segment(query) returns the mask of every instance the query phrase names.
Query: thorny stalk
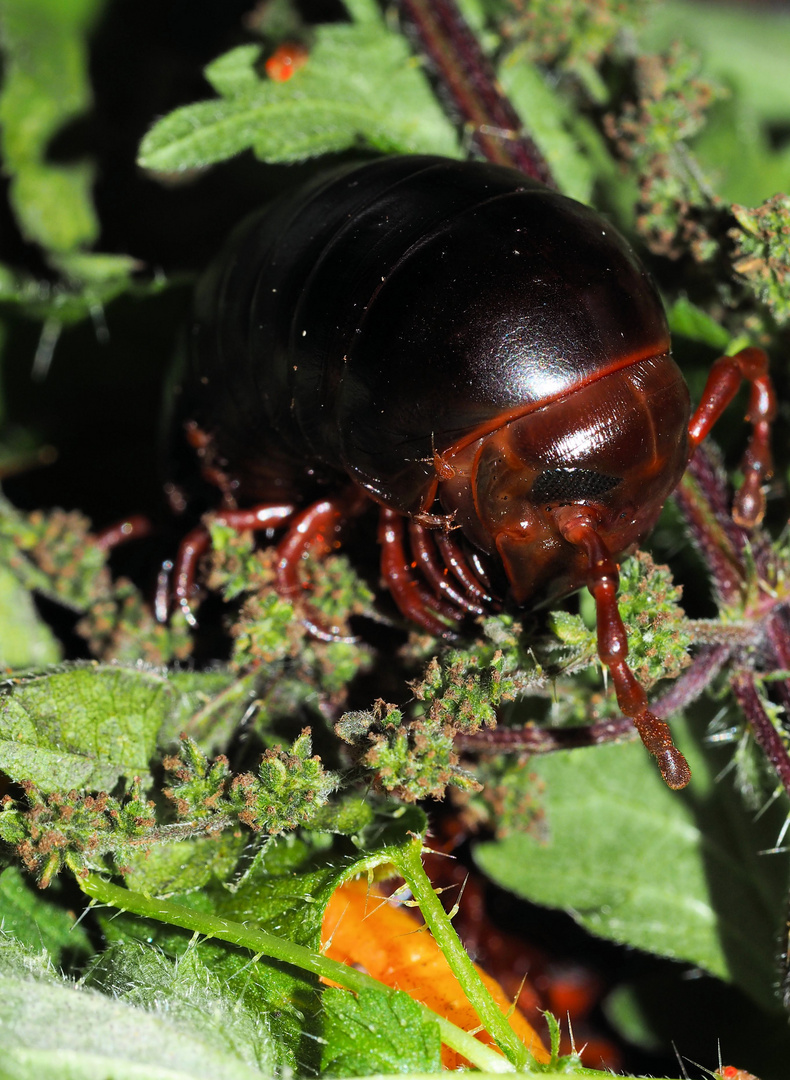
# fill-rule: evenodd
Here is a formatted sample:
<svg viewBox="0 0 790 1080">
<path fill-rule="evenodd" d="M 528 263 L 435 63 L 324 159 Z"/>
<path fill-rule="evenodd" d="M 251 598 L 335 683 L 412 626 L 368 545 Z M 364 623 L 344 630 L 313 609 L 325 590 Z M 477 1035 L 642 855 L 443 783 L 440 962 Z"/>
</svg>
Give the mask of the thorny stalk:
<svg viewBox="0 0 790 1080">
<path fill-rule="evenodd" d="M 555 186 L 547 163 L 528 134 L 529 118 L 520 118 L 498 84 L 493 67 L 452 0 L 397 0 L 397 7 L 420 52 L 427 58 L 442 96 L 465 125 L 476 148 L 488 161 L 513 167 L 551 186 Z M 759 622 L 749 651 L 734 639 L 701 648 L 691 666 L 653 706 L 658 716 L 666 717 L 696 699 L 725 667 L 731 667 L 730 684 L 755 738 L 768 757 L 786 791 L 790 794 L 790 740 L 783 739 L 761 702 L 749 664 L 753 655 L 769 670 L 790 671 L 790 616 L 784 596 L 773 601 L 767 592 L 761 595 L 753 616 Z M 726 476 L 707 447 L 698 449 L 675 496 L 691 538 L 703 558 L 721 606 L 737 609 L 748 602 L 748 560 L 761 581 L 771 581 L 775 565 L 769 536 L 758 527 L 748 532 L 734 522 Z M 632 723 L 623 717 L 573 729 L 544 729 L 528 726 L 520 730 L 497 728 L 458 738 L 458 748 L 538 753 L 636 738 Z M 790 708 L 790 681 L 782 679 L 775 682 L 775 689 L 786 710 Z"/>
<path fill-rule="evenodd" d="M 397 0 L 397 6 L 409 35 L 414 39 L 421 54 L 428 59 L 443 98 L 463 124 L 477 150 L 490 162 L 517 168 L 528 176 L 551 187 L 555 186 L 550 170 L 535 143 L 524 130 L 522 120 L 499 86 L 493 67 L 481 49 L 476 36 L 466 23 L 452 0 Z"/>
<path fill-rule="evenodd" d="M 771 721 L 758 695 L 753 674 L 745 670 L 739 670 L 733 674 L 730 683 L 733 692 L 745 716 L 757 743 L 766 755 L 786 791 L 790 793 L 790 758 L 788 754 L 788 744 Z"/>
</svg>

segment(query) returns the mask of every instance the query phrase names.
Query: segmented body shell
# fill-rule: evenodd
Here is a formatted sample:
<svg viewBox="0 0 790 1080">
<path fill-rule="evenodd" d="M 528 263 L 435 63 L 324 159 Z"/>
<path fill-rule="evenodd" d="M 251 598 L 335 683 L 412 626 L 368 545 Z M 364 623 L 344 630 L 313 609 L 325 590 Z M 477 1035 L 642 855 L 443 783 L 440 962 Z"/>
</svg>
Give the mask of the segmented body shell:
<svg viewBox="0 0 790 1080">
<path fill-rule="evenodd" d="M 686 465 L 689 404 L 685 384 L 670 355 L 667 322 L 652 282 L 623 238 L 597 213 L 504 167 L 428 157 L 396 157 L 336 171 L 244 223 L 200 285 L 182 410 L 208 437 L 211 463 L 229 477 L 242 499 L 259 500 L 310 489 L 309 477 L 346 475 L 380 503 L 407 515 L 427 514 L 438 501 L 477 549 L 501 556 L 509 573 L 508 538 L 529 531 L 529 544 L 519 543 L 519 561 L 532 567 L 516 599 L 577 588 L 585 576 L 582 561 L 541 517 L 544 506 L 595 501 L 603 507 L 610 550 L 622 552 L 646 534 Z"/>
</svg>

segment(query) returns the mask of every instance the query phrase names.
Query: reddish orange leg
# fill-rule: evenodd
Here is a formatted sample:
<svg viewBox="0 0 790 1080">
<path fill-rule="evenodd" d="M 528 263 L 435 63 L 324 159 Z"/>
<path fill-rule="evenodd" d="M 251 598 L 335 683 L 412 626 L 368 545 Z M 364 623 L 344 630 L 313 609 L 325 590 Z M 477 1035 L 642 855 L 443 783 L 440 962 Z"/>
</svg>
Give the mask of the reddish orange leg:
<svg viewBox="0 0 790 1080">
<path fill-rule="evenodd" d="M 569 506 L 558 512 L 557 519 L 561 534 L 571 544 L 585 553 L 588 563 L 588 587 L 596 602 L 598 655 L 610 671 L 619 707 L 633 722 L 647 750 L 655 757 L 663 778 L 670 788 L 681 789 L 689 783 L 692 774 L 685 758 L 674 745 L 668 724 L 648 710 L 646 693 L 633 674 L 626 661 L 628 651 L 627 638 L 616 597 L 619 581 L 618 569 L 595 527 L 595 519 L 585 508 Z"/>
<path fill-rule="evenodd" d="M 428 530 L 413 519 L 409 520 L 409 534 L 411 549 L 421 572 L 433 589 L 437 596 L 444 596 L 453 604 L 473 614 L 479 615 L 484 613 L 484 608 L 475 603 L 467 596 L 457 590 L 449 581 L 449 569 L 445 566 L 439 566 L 428 536 L 433 534 L 433 530 Z"/>
<path fill-rule="evenodd" d="M 196 626 L 196 620 L 191 609 L 191 599 L 195 590 L 195 582 L 198 563 L 210 546 L 210 535 L 206 526 L 200 525 L 190 531 L 181 542 L 175 563 L 173 594 L 189 625 Z M 252 530 L 257 531 L 273 528 L 287 521 L 294 514 L 296 507 L 292 504 L 265 504 L 254 508 L 243 510 L 226 510 L 214 516 L 213 520 L 238 531 Z M 157 612 L 166 611 L 166 605 L 161 604 L 158 589 Z"/>
<path fill-rule="evenodd" d="M 143 515 L 133 515 L 95 534 L 94 539 L 95 544 L 104 551 L 108 551 L 128 541 L 149 536 L 153 528 L 151 521 Z"/>
<path fill-rule="evenodd" d="M 171 578 L 174 565 L 173 561 L 168 559 L 162 563 L 158 574 L 154 599 L 154 615 L 157 622 L 161 624 L 166 624 L 170 615 L 171 599 Z"/>
<path fill-rule="evenodd" d="M 340 529 L 349 516 L 357 515 L 369 504 L 367 498 L 358 491 L 354 490 L 315 503 L 303 510 L 291 523 L 287 533 L 277 548 L 277 587 L 281 595 L 293 598 L 300 596 L 309 586 L 300 580 L 299 571 L 300 562 L 311 554 L 320 558 L 338 547 Z M 352 643 L 357 639 L 342 635 L 338 627 L 323 627 L 315 619 L 303 618 L 304 623 L 311 635 L 321 640 Z"/>
<path fill-rule="evenodd" d="M 381 549 L 381 571 L 394 600 L 402 614 L 432 634 L 446 639 L 454 637 L 453 630 L 440 620 L 434 612 L 458 623 L 462 620 L 464 614 L 452 605 L 444 603 L 421 586 L 413 571 L 418 566 L 407 559 L 404 543 L 404 519 L 401 514 L 383 507 L 380 512 L 378 538 Z"/>
<path fill-rule="evenodd" d="M 180 543 L 173 571 L 174 580 L 173 595 L 188 624 L 193 627 L 198 624 L 191 608 L 191 599 L 195 591 L 195 582 L 198 563 L 210 546 L 210 534 L 204 526 L 200 525 L 189 532 Z"/>
<path fill-rule="evenodd" d="M 337 536 L 344 517 L 338 499 L 327 499 L 312 504 L 304 510 L 291 522 L 288 532 L 278 546 L 277 576 L 278 590 L 283 596 L 295 598 L 310 586 L 301 580 L 298 573 L 300 562 L 310 554 L 320 557 L 329 553 L 337 543 Z"/>
<path fill-rule="evenodd" d="M 732 516 L 738 525 L 749 528 L 759 524 L 765 512 L 764 482 L 772 474 L 772 459 L 770 445 L 770 427 L 776 413 L 776 397 L 772 381 L 768 372 L 768 359 L 764 350 L 748 346 L 732 357 L 722 356 L 713 365 L 700 402 L 689 424 L 689 435 L 691 454 L 705 438 L 736 394 L 744 379 L 752 385 L 747 417 L 752 426 L 752 432 L 743 461 L 744 481 L 735 498 Z"/>
<path fill-rule="evenodd" d="M 446 566 L 472 597 L 484 606 L 493 603 L 493 598 L 488 593 L 471 569 L 464 553 L 460 546 L 449 533 L 437 532 L 435 539 L 437 547 Z"/>
</svg>

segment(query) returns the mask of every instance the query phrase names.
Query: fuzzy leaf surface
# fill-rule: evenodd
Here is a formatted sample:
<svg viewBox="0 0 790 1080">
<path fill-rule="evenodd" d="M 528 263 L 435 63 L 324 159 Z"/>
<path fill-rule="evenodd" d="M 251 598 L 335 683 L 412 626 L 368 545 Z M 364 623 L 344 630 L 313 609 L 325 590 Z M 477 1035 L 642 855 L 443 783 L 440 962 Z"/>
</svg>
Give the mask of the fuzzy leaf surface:
<svg viewBox="0 0 790 1080">
<path fill-rule="evenodd" d="M 695 305 L 685 297 L 680 297 L 672 305 L 668 312 L 668 320 L 673 334 L 678 334 L 691 340 L 701 342 L 722 351 L 726 349 L 730 341 L 730 337 L 726 330 L 712 319 L 705 311 Z"/>
<path fill-rule="evenodd" d="M 110 790 L 122 776 L 145 775 L 156 744 L 156 737 L 169 701 L 165 678 L 151 673 L 87 666 L 6 683 L 0 703 L 0 767 L 15 780 L 31 780 L 44 792 L 87 787 Z"/>
<path fill-rule="evenodd" d="M 0 766 L 13 780 L 33 782 L 42 792 L 65 791 L 81 788 L 110 790 L 120 779 L 146 775 L 161 733 L 169 740 L 195 714 L 206 707 L 227 687 L 235 688 L 237 681 L 229 672 L 175 673 L 172 678 L 153 670 L 94 664 L 61 668 L 49 673 L 30 675 L 6 681 L 0 688 Z M 238 716 L 246 707 L 250 688 L 246 684 L 216 710 L 224 725 L 229 723 L 228 709 Z"/>
<path fill-rule="evenodd" d="M 67 252 L 95 240 L 99 229 L 91 198 L 92 170 L 83 163 L 68 166 L 54 165 L 46 160 L 50 140 L 66 122 L 82 113 L 91 104 L 85 37 L 105 0 L 74 0 L 70 3 L 53 4 L 50 0 L 4 0 L 0 14 L 0 37 L 6 60 L 4 81 L 0 95 L 0 118 L 5 169 L 12 175 L 11 199 L 26 237 L 55 252 Z"/>
<path fill-rule="evenodd" d="M 324 1032 L 325 1043 L 321 1072 L 332 1077 L 354 1077 L 372 1074 L 425 1073 L 441 1071 L 441 1043 L 438 1025 L 425 1019 L 417 1003 L 406 994 L 398 991 L 354 994 L 345 990 L 330 987 L 324 990 L 322 999 L 326 1013 Z"/>
<path fill-rule="evenodd" d="M 564 908 L 593 933 L 658 954 L 691 963 L 742 987 L 761 1004 L 774 1010 L 775 943 L 782 928 L 787 856 L 760 856 L 758 852 L 773 847 L 787 807 L 782 799 L 754 823 L 726 781 L 716 784 L 710 763 L 675 722 L 673 731 L 692 768 L 693 782 L 682 794 L 668 790 L 643 747 L 636 743 L 576 750 L 533 760 L 529 769 L 545 784 L 545 815 L 540 834 L 514 833 L 497 842 L 478 845 L 475 860 L 498 884 L 537 903 Z"/>
<path fill-rule="evenodd" d="M 213 883 L 177 901 L 191 908 L 268 932 L 318 951 L 324 910 L 334 890 L 347 879 L 388 863 L 388 848 L 425 829 L 421 810 L 390 807 L 349 838 L 311 833 L 302 838 L 291 834 L 271 841 L 257 855 L 245 875 L 232 889 Z M 245 1006 L 269 1025 L 276 1050 L 277 1066 L 303 1072 L 319 1069 L 322 1053 L 332 1053 L 333 1043 L 323 1044 L 324 1009 L 317 979 L 295 967 L 262 959 L 253 962 L 247 952 L 215 940 L 204 940 L 194 947 L 189 934 L 177 928 L 122 915 L 104 921 L 105 934 L 114 942 L 125 945 L 140 941 L 153 943 L 171 958 L 183 957 L 190 948 L 196 948 L 201 961 L 224 984 L 237 991 Z M 378 1022 L 358 1046 L 363 1055 L 390 1043 L 392 1015 L 385 1000 L 379 1010 L 387 1031 L 380 1033 Z M 425 1031 L 409 1028 L 403 1035 L 402 1052 L 412 1058 L 423 1053 Z M 390 991 L 381 991 L 388 1000 Z"/>
<path fill-rule="evenodd" d="M 234 994 L 198 967 L 179 981 L 181 1000 L 199 999 L 201 1009 L 172 1008 L 178 999 L 163 995 L 161 972 L 158 986 L 151 984 L 151 949 L 145 973 L 151 993 L 143 1008 L 89 989 L 81 989 L 56 975 L 45 955 L 29 953 L 7 936 L 0 944 L 0 970 L 8 997 L 0 1016 L 0 1043 L 3 1047 L 2 1075 L 19 1080 L 82 1080 L 112 1077 L 116 1080 L 254 1080 L 268 1074 L 246 1060 L 251 1054 L 247 1046 L 234 1045 L 230 1032 L 220 1041 L 216 1024 L 211 1021 L 221 1012 L 232 1018 L 236 1004 Z"/>
<path fill-rule="evenodd" d="M 126 860 L 125 881 L 129 888 L 162 896 L 187 893 L 203 887 L 211 880 L 224 881 L 230 877 L 243 849 L 245 838 L 240 832 L 225 831 L 218 835 L 196 836 L 188 840 L 155 847 Z"/>
<path fill-rule="evenodd" d="M 7 669 L 19 669 L 56 663 L 60 658 L 60 647 L 51 631 L 38 615 L 30 593 L 7 567 L 0 565 L 0 667 Z"/>
<path fill-rule="evenodd" d="M 179 108 L 155 125 L 141 143 L 139 161 L 142 167 L 159 172 L 174 172 L 208 166 L 250 149 L 261 159 L 270 162 L 294 162 L 366 143 L 383 153 L 436 153 L 457 156 L 458 144 L 452 127 L 442 114 L 404 40 L 376 23 L 340 24 L 320 27 L 306 67 L 286 83 L 250 78 L 255 57 L 246 47 L 214 62 L 207 73 L 217 89 L 228 96 Z"/>
<path fill-rule="evenodd" d="M 590 200 L 593 182 L 593 171 L 591 163 L 585 156 L 566 127 L 570 111 L 534 65 L 523 59 L 513 58 L 501 68 L 500 75 L 504 89 L 518 109 L 520 116 L 529 118 L 529 133 L 546 159 L 560 191 L 572 198 L 586 203 Z"/>
</svg>

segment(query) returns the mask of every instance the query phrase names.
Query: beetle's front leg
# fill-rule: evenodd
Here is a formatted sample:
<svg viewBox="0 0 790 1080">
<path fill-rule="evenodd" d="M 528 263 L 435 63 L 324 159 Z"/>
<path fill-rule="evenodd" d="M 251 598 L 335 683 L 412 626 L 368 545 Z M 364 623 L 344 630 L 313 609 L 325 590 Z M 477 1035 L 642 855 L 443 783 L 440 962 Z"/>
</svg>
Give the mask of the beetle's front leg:
<svg viewBox="0 0 790 1080">
<path fill-rule="evenodd" d="M 674 745 L 668 725 L 648 709 L 647 696 L 625 660 L 628 652 L 627 636 L 617 602 L 619 579 L 618 569 L 597 530 L 594 516 L 585 507 L 568 506 L 558 512 L 557 519 L 561 534 L 571 544 L 585 553 L 588 564 L 587 585 L 596 602 L 598 655 L 611 673 L 618 704 L 623 713 L 632 720 L 647 750 L 655 757 L 664 780 L 671 789 L 681 789 L 690 782 L 691 772 L 685 757 Z"/>
<path fill-rule="evenodd" d="M 732 357 L 723 356 L 716 360 L 709 375 L 702 397 L 689 425 L 690 457 L 735 396 L 743 380 L 751 383 L 751 393 L 747 417 L 752 426 L 752 432 L 743 461 L 744 480 L 736 496 L 733 507 L 733 519 L 742 527 L 753 527 L 761 521 L 765 511 L 764 483 L 772 474 L 772 459 L 770 445 L 770 426 L 776 414 L 776 395 L 768 369 L 768 357 L 762 349 L 755 347 L 746 347 Z"/>
<path fill-rule="evenodd" d="M 443 622 L 442 617 L 456 624 L 462 621 L 464 614 L 454 603 L 441 599 L 424 588 L 416 571 L 425 573 L 425 564 L 419 553 L 411 560 L 407 554 L 405 543 L 405 519 L 401 513 L 383 506 L 379 513 L 379 523 L 378 538 L 381 549 L 381 570 L 382 576 L 398 608 L 405 617 L 417 623 L 434 636 L 452 640 L 455 636 L 452 626 Z M 449 593 L 444 589 L 444 596 L 448 599 Z"/>
</svg>

